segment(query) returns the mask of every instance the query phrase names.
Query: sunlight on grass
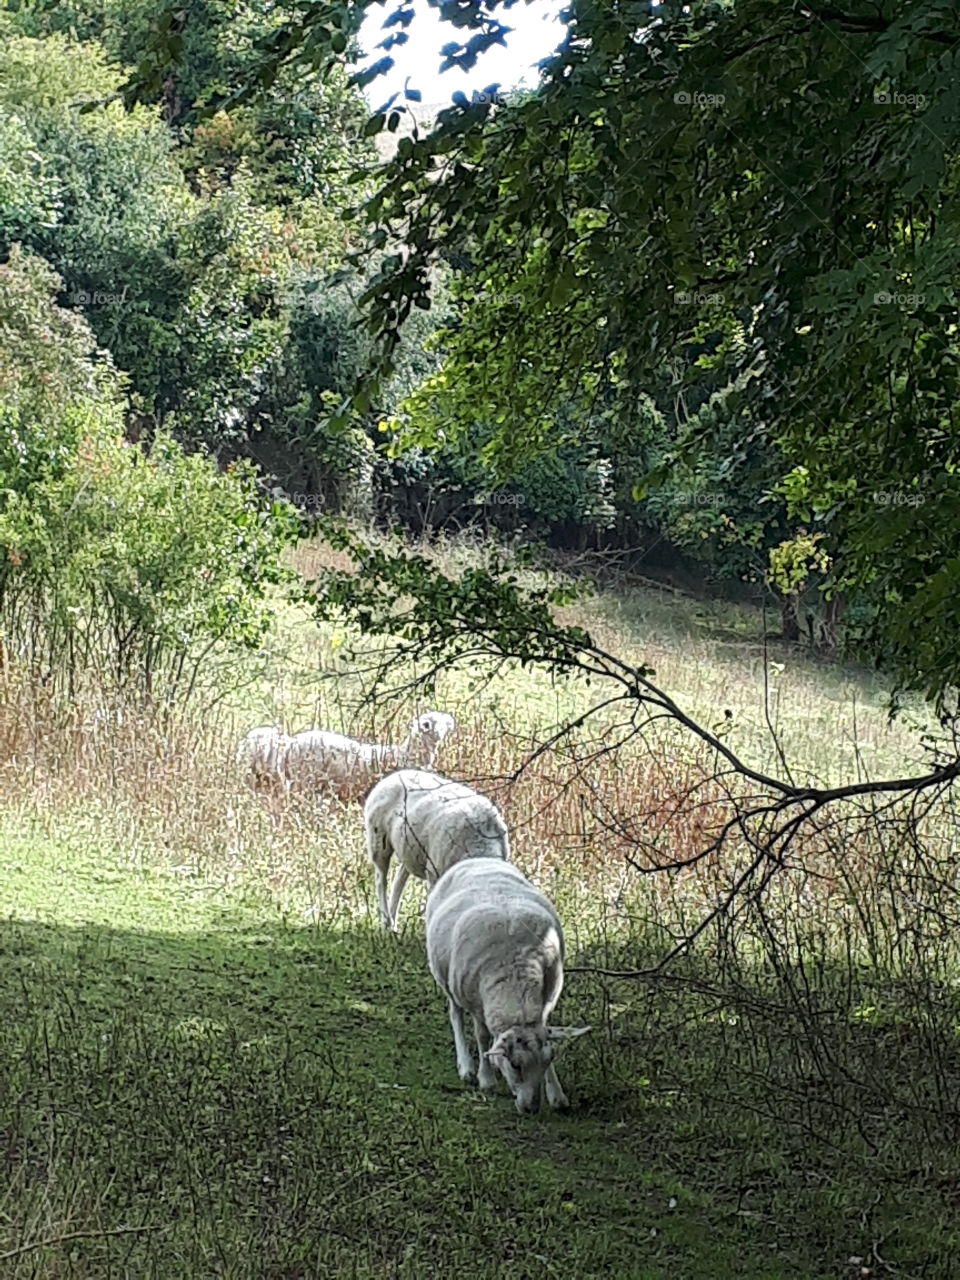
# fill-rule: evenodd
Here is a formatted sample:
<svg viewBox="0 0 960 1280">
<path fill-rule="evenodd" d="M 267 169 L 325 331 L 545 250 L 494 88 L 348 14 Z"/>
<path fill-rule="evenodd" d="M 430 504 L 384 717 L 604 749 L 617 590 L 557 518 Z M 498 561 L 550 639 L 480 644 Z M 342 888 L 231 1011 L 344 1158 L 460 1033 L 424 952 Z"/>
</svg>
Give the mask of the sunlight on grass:
<svg viewBox="0 0 960 1280">
<path fill-rule="evenodd" d="M 430 702 L 458 716 L 440 767 L 486 788 L 507 817 L 516 862 L 555 899 L 566 926 L 569 974 L 556 1021 L 595 1026 L 557 1059 L 573 1112 L 520 1121 L 505 1094 L 488 1099 L 459 1085 L 445 1006 L 425 966 L 421 884 L 410 884 L 397 938 L 379 932 L 359 808 L 298 795 L 273 820 L 234 767 L 236 739 L 255 723 L 321 724 L 396 739 L 414 707 L 409 697 L 375 707 L 343 634 L 284 604 L 270 646 L 222 676 L 231 692 L 179 724 L 132 715 L 102 734 L 89 731 L 86 705 L 28 714 L 29 690 L 9 685 L 0 741 L 0 1254 L 4 1276 L 313 1277 L 525 1274 L 764 1280 L 840 1276 L 877 1241 L 902 1273 L 948 1280 L 959 1243 L 956 1090 L 960 1085 L 957 936 L 947 905 L 957 890 L 954 813 L 945 801 L 922 817 L 923 849 L 907 846 L 895 820 L 865 826 L 857 812 L 807 830 L 761 902 L 746 900 L 732 922 L 718 921 L 663 980 L 619 981 L 595 969 L 650 969 L 716 902 L 750 849 L 740 837 L 690 870 L 648 876 L 637 871 L 702 850 L 727 797 L 714 778 L 716 762 L 679 730 L 660 724 L 610 753 L 615 716 L 521 770 L 530 750 L 557 721 L 591 705 L 597 690 L 509 667 L 486 683 L 476 671 L 444 673 Z M 922 721 L 888 724 L 880 685 L 869 674 L 813 662 L 763 639 L 759 614 L 625 586 L 582 602 L 568 613 L 619 655 L 655 666 L 662 686 L 757 765 L 777 765 L 763 700 L 797 776 L 838 780 L 919 770 Z M 454 570 L 484 553 L 463 545 L 439 549 Z M 299 560 L 323 570 L 325 551 L 306 547 Z"/>
</svg>

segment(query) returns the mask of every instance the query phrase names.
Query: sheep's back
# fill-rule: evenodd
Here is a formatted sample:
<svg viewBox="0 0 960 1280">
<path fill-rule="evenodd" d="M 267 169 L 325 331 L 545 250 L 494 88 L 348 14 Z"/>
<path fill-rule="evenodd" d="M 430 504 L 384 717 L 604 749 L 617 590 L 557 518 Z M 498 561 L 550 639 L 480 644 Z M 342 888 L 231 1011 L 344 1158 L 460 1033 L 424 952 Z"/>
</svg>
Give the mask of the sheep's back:
<svg viewBox="0 0 960 1280">
<path fill-rule="evenodd" d="M 290 741 L 285 754 L 285 769 L 290 779 L 303 783 L 328 781 L 334 783 L 346 782 L 358 778 L 362 781 L 383 764 L 392 748 L 359 742 L 344 735 L 325 730 L 308 730 L 295 735 Z"/>
<path fill-rule="evenodd" d="M 448 868 L 463 858 L 474 857 L 509 858 L 509 844 L 506 828 L 500 815 L 491 801 L 465 785 L 424 770 L 406 769 L 394 773 L 381 780 L 371 792 L 365 805 L 365 823 L 381 830 L 393 850 L 412 874 L 433 882 Z"/>
<path fill-rule="evenodd" d="M 506 827 L 497 809 L 487 798 L 470 791 L 465 795 L 450 791 L 438 792 L 423 804 L 422 811 L 408 816 L 407 839 L 422 856 L 424 872 L 431 880 L 435 880 L 457 863 L 467 858 L 489 858 L 504 860 L 509 859 L 509 845 Z"/>
<path fill-rule="evenodd" d="M 490 971 L 492 963 L 505 970 L 522 968 L 532 953 L 542 956 L 544 969 L 562 965 L 564 942 L 561 922 L 553 904 L 509 863 L 484 860 L 458 862 L 441 876 L 428 896 L 426 910 L 426 937 L 429 966 L 434 977 L 455 999 L 463 998 L 465 1006 L 474 1004 L 480 974 Z"/>
</svg>

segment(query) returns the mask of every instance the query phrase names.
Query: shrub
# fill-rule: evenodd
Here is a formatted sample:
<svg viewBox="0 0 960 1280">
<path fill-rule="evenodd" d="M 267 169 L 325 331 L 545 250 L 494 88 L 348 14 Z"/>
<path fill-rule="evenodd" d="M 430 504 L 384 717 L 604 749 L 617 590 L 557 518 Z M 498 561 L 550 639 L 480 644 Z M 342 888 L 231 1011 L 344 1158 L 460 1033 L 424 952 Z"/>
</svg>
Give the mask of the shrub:
<svg viewBox="0 0 960 1280">
<path fill-rule="evenodd" d="M 238 463 L 223 473 L 205 453 L 188 454 L 168 436 L 158 433 L 147 451 L 123 439 L 121 380 L 98 354 L 85 323 L 52 301 L 61 281 L 47 264 L 16 249 L 0 272 L 0 417 L 0 621 L 9 658 L 35 665 L 44 678 L 72 690 L 88 674 L 108 688 L 177 698 L 192 691 L 203 660 L 215 647 L 257 646 L 271 622 L 267 588 L 284 580 L 279 555 L 298 527 L 291 509 L 263 503 L 252 466 Z"/>
</svg>

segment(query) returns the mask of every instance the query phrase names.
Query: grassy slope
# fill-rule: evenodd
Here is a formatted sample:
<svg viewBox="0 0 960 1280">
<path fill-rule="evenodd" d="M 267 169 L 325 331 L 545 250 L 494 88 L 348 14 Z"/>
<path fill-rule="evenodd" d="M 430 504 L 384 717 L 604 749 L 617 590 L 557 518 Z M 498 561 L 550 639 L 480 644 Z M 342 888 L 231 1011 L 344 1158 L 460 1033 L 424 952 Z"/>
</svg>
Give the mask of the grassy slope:
<svg viewBox="0 0 960 1280">
<path fill-rule="evenodd" d="M 720 602 L 705 602 L 624 583 L 593 596 L 561 616 L 586 627 L 602 647 L 626 660 L 654 667 L 657 682 L 702 723 L 715 727 L 727 707 L 733 710 L 733 722 L 723 725 L 726 739 L 750 765 L 781 770 L 769 727 L 773 725 L 791 765 L 825 782 L 846 782 L 861 776 L 899 776 L 906 760 L 917 753 L 918 729 L 930 728 L 924 708 L 916 707 L 894 726 L 888 722 L 886 688 L 872 673 L 850 666 L 823 663 L 759 637 L 774 621 L 754 608 Z M 265 650 L 260 678 L 230 702 L 239 724 L 282 722 L 291 732 L 315 723 L 351 731 L 357 703 L 371 688 L 348 658 L 346 633 L 331 624 L 319 626 L 291 609 L 284 609 L 275 642 Z M 502 667 L 490 686 L 478 680 L 476 671 L 455 670 L 441 675 L 435 703 L 485 723 L 500 719 L 514 729 L 541 729 L 594 704 L 611 691 L 577 682 L 556 684 L 543 672 Z M 321 574 L 328 563 L 340 564 L 338 556 L 306 546 L 296 556 L 296 565 L 308 578 Z M 439 553 L 449 574 L 477 562 L 481 551 L 453 544 Z M 359 722 L 395 741 L 404 735 L 404 718 L 386 722 L 382 712 L 377 722 L 362 716 Z M 540 585 L 545 579 L 531 572 L 520 577 Z"/>
<path fill-rule="evenodd" d="M 641 1118 L 613 1118 L 602 1080 L 568 1062 L 578 1093 L 596 1099 L 582 1114 L 521 1122 L 505 1097 L 491 1102 L 458 1087 L 444 1008 L 427 976 L 415 927 L 397 941 L 363 928 L 304 927 L 278 918 L 270 903 L 165 871 L 140 870 L 69 842 L 8 835 L 2 845 L 5 908 L 11 917 L 0 930 L 0 989 L 6 1196 L 0 1195 L 9 1241 L 136 1226 L 131 1235 L 77 1240 L 42 1253 L 40 1274 L 173 1276 L 425 1275 L 462 1266 L 472 1275 L 772 1276 L 797 1273 L 792 1240 L 770 1234 L 711 1190 L 634 1150 L 627 1130 Z M 37 1275 L 38 1254 L 4 1262 L 4 1275 Z"/>
<path fill-rule="evenodd" d="M 418 1277 L 464 1269 L 470 1276 L 805 1277 L 887 1275 L 877 1256 L 897 1263 L 899 1276 L 951 1277 L 959 1244 L 960 1165 L 955 1140 L 906 1107 L 858 1103 L 856 1079 L 923 1080 L 928 1046 L 953 1053 L 917 1022 L 837 1024 L 837 1073 L 819 1076 L 795 1019 L 776 1005 L 736 1005 L 669 984 L 654 989 L 571 973 L 560 1020 L 597 1026 L 559 1061 L 574 1113 L 521 1121 L 504 1095 L 489 1101 L 459 1088 L 445 1008 L 426 970 L 414 892 L 401 939 L 382 938 L 374 927 L 357 810 L 322 819 L 294 812 L 277 833 L 228 775 L 230 727 L 211 759 L 153 757 L 138 739 L 117 747 L 110 777 L 35 742 L 0 775 L 7 807 L 0 817 L 0 1275 L 8 1276 Z M 738 619 L 622 593 L 588 607 L 622 650 L 643 644 L 669 685 L 709 710 L 721 699 L 742 710 L 744 742 L 759 741 L 762 649 L 735 634 Z M 572 962 L 643 963 L 657 958 L 639 921 L 644 899 L 618 901 L 555 838 L 559 810 L 551 807 L 515 840 L 521 864 L 541 869 L 566 918 Z M 841 772 L 845 726 L 878 769 L 888 755 L 902 765 L 912 739 L 903 729 L 886 730 L 873 682 L 793 662 L 779 712 L 799 756 L 819 773 Z M 466 722 L 450 767 L 473 777 L 490 751 L 465 719 L 553 712 L 534 677 L 507 676 L 471 706 L 466 685 L 452 680 L 437 702 L 455 706 Z M 283 649 L 301 654 L 286 691 L 268 680 L 254 696 L 261 706 L 301 706 L 310 667 L 330 664 L 332 638 L 286 630 Z M 19 1254 L 19 1247 L 73 1232 L 93 1233 Z M 814 979 L 835 995 L 848 979 L 816 972 Z M 528 812 L 532 794 L 519 789 L 513 805 Z"/>
</svg>

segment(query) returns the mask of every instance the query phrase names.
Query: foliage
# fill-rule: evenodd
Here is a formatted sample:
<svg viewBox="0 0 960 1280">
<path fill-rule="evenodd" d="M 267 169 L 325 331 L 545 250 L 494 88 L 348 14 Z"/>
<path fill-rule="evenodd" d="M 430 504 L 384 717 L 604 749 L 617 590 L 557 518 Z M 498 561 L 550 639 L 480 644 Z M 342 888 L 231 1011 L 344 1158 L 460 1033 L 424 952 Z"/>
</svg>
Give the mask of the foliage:
<svg viewBox="0 0 960 1280">
<path fill-rule="evenodd" d="M 0 208 L 3 212 L 3 225 L 0 234 L 12 240 L 20 237 L 36 226 L 51 226 L 56 216 L 59 201 L 56 180 L 45 171 L 43 157 L 36 152 L 30 132 L 19 117 L 4 107 L 0 107 Z"/>
<path fill-rule="evenodd" d="M 652 466 L 638 490 L 647 511 L 667 537 L 702 561 L 713 575 L 763 581 L 768 567 L 768 555 L 790 532 L 785 500 L 772 492 L 782 471 L 782 456 L 770 440 L 764 423 L 756 423 L 740 384 L 730 383 L 703 403 L 676 432 L 672 440 L 666 431 L 650 454 Z"/>
<path fill-rule="evenodd" d="M 495 554 L 485 566 L 469 567 L 455 579 L 421 553 L 371 546 L 343 525 L 328 521 L 323 527 L 332 547 L 350 554 L 352 569 L 332 569 L 303 591 L 319 618 L 346 618 L 364 635 L 393 637 L 426 663 L 466 658 L 482 651 L 518 659 L 522 664 L 546 660 L 560 671 L 577 671 L 580 651 L 591 644 L 589 634 L 580 627 L 559 625 L 553 616 L 554 607 L 572 602 L 576 593 L 568 583 L 525 589 L 513 567 Z"/>
<path fill-rule="evenodd" d="M 876 610 L 861 647 L 909 685 L 936 697 L 960 681 L 960 650 L 951 642 L 960 625 L 960 511 L 955 413 L 960 379 L 953 288 L 960 252 L 955 195 L 960 117 L 960 38 L 953 8 L 937 0 L 796 8 L 763 1 L 637 4 L 629 14 L 610 0 L 578 0 L 570 8 L 569 35 L 536 94 L 515 104 L 467 103 L 443 113 L 430 137 L 404 140 L 382 188 L 363 205 L 373 244 L 403 243 L 409 251 L 385 257 L 363 302 L 382 340 L 385 370 L 406 314 L 429 299 L 429 266 L 440 253 L 467 252 L 476 265 L 475 297 L 450 340 L 448 413 L 451 429 L 464 431 L 479 416 L 499 429 L 495 453 L 502 474 L 552 443 L 560 408 L 609 388 L 626 424 L 641 392 L 670 367 L 682 387 L 695 385 L 700 371 L 683 358 L 689 344 L 711 334 L 744 382 L 746 406 L 784 458 L 784 475 L 798 465 L 808 469 L 804 505 L 832 528 L 834 586 L 858 591 Z M 313 6 L 283 47 L 314 58 L 330 47 Z M 495 3 L 458 6 L 455 24 L 480 33 Z M 450 56 L 471 58 L 469 42 Z"/>
<path fill-rule="evenodd" d="M 529 459 L 514 472 L 507 487 L 500 484 L 496 468 L 487 460 L 487 450 L 496 433 L 489 424 L 475 423 L 469 431 L 447 435 L 443 425 L 442 395 L 447 375 L 441 370 L 430 376 L 400 405 L 397 413 L 379 423 L 379 431 L 387 437 L 392 468 L 385 482 L 426 485 L 434 495 L 459 496 L 458 515 L 475 513 L 481 504 L 498 503 L 509 508 L 538 534 L 561 522 L 573 522 L 603 527 L 613 522 L 611 464 L 590 440 L 565 439 L 552 453 Z M 432 442 L 428 448 L 418 442 L 426 432 L 426 422 L 433 414 Z"/>
<path fill-rule="evenodd" d="M 0 291 L 0 394 L 6 407 L 40 424 L 53 421 L 77 403 L 106 398 L 114 384 L 110 364 L 96 360 L 97 348 L 93 336 L 79 314 L 52 304 L 51 292 L 59 286 L 59 279 L 42 260 L 13 246 L 7 264 L 1 267 L 3 287 Z"/>
<path fill-rule="evenodd" d="M 264 429 L 305 448 L 324 412 L 316 391 L 332 387 L 342 396 L 360 371 L 359 357 L 347 362 L 344 350 L 354 318 L 352 303 L 327 287 L 323 277 L 343 253 L 346 230 L 337 213 L 348 171 L 361 154 L 348 148 L 349 120 L 357 121 L 357 100 L 335 74 L 328 95 L 310 78 L 293 87 L 300 147 L 317 146 L 310 183 L 287 181 L 294 152 L 253 120 L 224 117 L 203 127 L 226 138 L 219 152 L 213 139 L 178 148 L 157 107 L 139 106 L 127 112 L 115 96 L 123 74 L 98 43 L 50 33 L 42 39 L 14 36 L 0 50 L 0 138 L 12 134 L 0 166 L 0 246 L 18 238 L 52 263 L 64 278 L 64 300 L 82 310 L 118 366 L 128 373 L 137 430 L 167 429 L 189 443 L 241 450 L 250 430 Z M 91 12 L 83 31 L 101 34 L 117 50 L 118 30 L 108 15 Z M 220 45 L 191 65 L 190 74 L 204 78 L 226 53 Z M 53 15 L 36 10 L 19 14 L 19 27 L 43 30 Z M 297 295 L 305 280 L 312 291 L 306 308 Z M 300 101 L 312 104 L 312 118 L 302 117 Z M 140 11 L 142 39 L 149 13 Z M 220 5 L 220 36 L 227 10 Z M 134 40 L 135 23 L 123 39 Z"/>
<path fill-rule="evenodd" d="M 201 659 L 214 645 L 256 646 L 271 623 L 266 588 L 281 581 L 280 551 L 296 530 L 296 521 L 280 507 L 264 508 L 252 471 L 244 464 L 224 474 L 203 454 L 186 455 L 170 438 L 158 435 L 147 453 L 123 440 L 119 384 L 109 365 L 97 360 L 92 337 L 80 318 L 54 304 L 61 282 L 47 265 L 15 248 L 7 265 L 0 268 L 0 338 L 12 337 L 0 368 L 0 614 L 8 653 L 73 686 L 78 678 L 92 669 L 104 687 L 136 687 L 171 696 L 189 691 Z"/>
<path fill-rule="evenodd" d="M 394 460 L 394 475 L 435 486 L 440 493 L 462 494 L 464 508 L 489 501 L 494 494 L 539 535 L 557 525 L 573 523 L 598 529 L 611 528 L 619 513 L 629 511 L 638 477 L 649 469 L 654 441 L 662 445 L 666 423 L 648 397 L 642 397 L 637 411 L 642 430 L 623 433 L 615 415 L 596 405 L 565 404 L 560 410 L 551 449 L 519 460 L 506 482 L 496 464 L 496 445 L 502 431 L 495 424 L 475 418 L 459 430 L 448 415 L 452 372 L 442 362 L 445 341 L 457 322 L 456 302 L 463 289 L 454 287 L 446 317 L 430 336 L 429 347 L 436 355 L 436 366 L 401 400 L 395 413 L 379 422 L 379 431 L 389 439 L 389 454 Z M 411 346 L 405 329 L 399 352 Z"/>
<path fill-rule="evenodd" d="M 703 513 L 679 521 L 679 534 L 707 543 L 726 570 L 734 544 L 760 554 L 779 543 L 781 481 L 792 475 L 786 534 L 816 525 L 830 540 L 831 590 L 857 595 L 867 610 L 859 647 L 909 685 L 937 698 L 960 681 L 960 655 L 950 642 L 960 622 L 960 526 L 954 410 L 960 378 L 952 288 L 959 254 L 954 194 L 960 106 L 955 13 L 940 0 L 786 9 L 767 0 L 638 2 L 629 13 L 611 0 L 574 0 L 567 37 L 537 92 L 506 104 L 496 95 L 450 108 L 426 138 L 402 138 L 379 191 L 359 195 L 376 264 L 362 304 L 381 346 L 380 377 L 394 371 L 402 327 L 412 311 L 429 306 L 436 263 L 463 259 L 472 265 L 458 289 L 458 318 L 445 335 L 444 431 L 465 439 L 479 421 L 492 427 L 484 452 L 500 481 L 534 456 L 556 457 L 566 413 L 584 424 L 599 403 L 624 435 L 639 433 L 638 405 L 667 375 L 677 393 L 702 394 L 705 370 L 721 362 L 739 388 L 742 414 L 780 472 L 763 480 L 771 507 L 721 511 L 733 525 Z M 317 4 L 265 16 L 253 5 L 238 14 L 236 51 L 215 3 L 164 11 L 153 35 L 137 35 L 138 69 L 126 95 L 154 102 L 190 128 L 219 107 L 248 142 L 252 134 L 236 111 L 255 111 L 290 74 L 324 74 L 346 56 L 365 5 Z M 499 34 L 496 0 L 439 7 L 459 30 L 445 56 L 449 65 L 468 65 Z M 366 376 L 351 406 L 362 418 L 385 397 Z M 369 132 L 397 125 L 396 100 L 371 120 Z M 384 47 L 404 32 L 410 13 L 399 9 Z M 177 66 L 186 44 L 197 40 L 188 70 Z M 712 469 L 708 450 L 695 468 Z M 226 92 L 225 68 L 239 86 Z"/>
<path fill-rule="evenodd" d="M 70 34 L 86 42 L 98 41 L 115 64 L 134 65 L 150 78 L 151 90 L 140 101 L 162 109 L 163 118 L 181 145 L 180 157 L 186 171 L 196 178 L 227 184 L 240 164 L 245 164 L 265 205 L 313 200 L 316 212 L 328 212 L 327 234 L 338 238 L 336 213 L 345 203 L 350 172 L 372 159 L 372 146 L 361 134 L 367 112 L 363 100 L 342 68 L 333 65 L 322 74 L 311 68 L 283 68 L 254 104 L 226 102 L 234 86 L 246 83 L 255 72 L 262 57 L 260 45 L 283 21 L 282 9 L 248 0 L 188 0 L 164 16 L 150 0 L 81 0 L 54 6 L 25 0 L 10 18 L 14 31 L 38 38 Z M 159 50 L 157 38 L 158 15 L 167 44 L 160 64 L 150 62 Z M 225 104 L 211 114 L 206 105 L 214 100 Z"/>
<path fill-rule="evenodd" d="M 825 575 L 829 570 L 830 564 L 829 557 L 822 545 L 824 535 L 820 533 L 811 534 L 801 528 L 795 538 L 784 542 L 770 552 L 771 577 L 783 594 L 796 594 L 803 590 L 811 572 L 816 571 Z"/>
</svg>

